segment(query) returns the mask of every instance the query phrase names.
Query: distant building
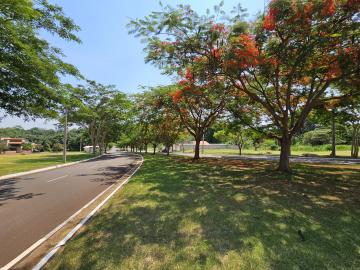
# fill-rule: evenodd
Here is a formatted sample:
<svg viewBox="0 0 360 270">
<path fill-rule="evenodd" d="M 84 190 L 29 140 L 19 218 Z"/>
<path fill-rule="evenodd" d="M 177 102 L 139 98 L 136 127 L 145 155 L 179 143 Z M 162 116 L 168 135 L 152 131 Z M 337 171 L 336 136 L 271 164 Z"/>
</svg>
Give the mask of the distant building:
<svg viewBox="0 0 360 270">
<path fill-rule="evenodd" d="M 200 149 L 232 149 L 237 147 L 232 145 L 226 144 L 211 144 L 206 141 L 200 141 Z M 173 145 L 173 150 L 176 151 L 185 151 L 190 150 L 194 151 L 195 147 L 195 141 L 189 141 L 191 142 L 178 143 Z"/>
<path fill-rule="evenodd" d="M 9 151 L 16 151 L 18 153 L 22 152 L 22 147 L 27 141 L 25 139 L 21 138 L 0 138 L 0 141 L 4 142 L 6 145 Z"/>
<path fill-rule="evenodd" d="M 85 152 L 89 153 L 93 153 L 93 146 L 84 146 L 83 149 Z M 99 152 L 99 146 L 96 146 L 96 152 Z"/>
</svg>

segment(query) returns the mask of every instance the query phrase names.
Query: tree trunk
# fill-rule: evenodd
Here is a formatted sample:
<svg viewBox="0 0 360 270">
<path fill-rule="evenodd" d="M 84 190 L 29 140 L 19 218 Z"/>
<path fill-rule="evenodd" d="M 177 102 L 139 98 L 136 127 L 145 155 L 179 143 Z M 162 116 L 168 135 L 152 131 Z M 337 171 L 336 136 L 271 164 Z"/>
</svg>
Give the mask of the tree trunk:
<svg viewBox="0 0 360 270">
<path fill-rule="evenodd" d="M 280 141 L 281 143 L 281 150 L 279 163 L 278 170 L 282 172 L 291 172 L 290 168 L 290 164 L 289 160 L 291 152 L 291 137 L 287 135 L 283 135 L 283 136 Z"/>
<path fill-rule="evenodd" d="M 239 144 L 237 145 L 239 150 L 239 154 L 241 157 L 242 153 L 242 144 Z"/>
<path fill-rule="evenodd" d="M 147 154 L 148 150 L 148 145 L 146 143 L 144 146 L 145 154 Z"/>
<path fill-rule="evenodd" d="M 153 144 L 153 155 L 157 154 L 156 153 L 156 149 L 157 145 L 155 144 Z"/>
<path fill-rule="evenodd" d="M 167 154 L 168 157 L 170 153 L 170 146 L 166 146 Z"/>
<path fill-rule="evenodd" d="M 358 158 L 359 152 L 359 128 L 360 126 L 357 125 L 353 125 L 352 139 L 351 156 L 353 158 Z"/>
<path fill-rule="evenodd" d="M 195 149 L 194 160 L 196 160 L 200 158 L 200 148 L 201 136 L 198 137 L 200 138 L 195 138 Z"/>
<path fill-rule="evenodd" d="M 332 135 L 331 133 L 332 137 L 332 149 L 331 154 L 330 156 L 334 158 L 336 157 L 336 135 L 335 118 L 335 113 L 336 112 L 332 111 Z"/>
</svg>

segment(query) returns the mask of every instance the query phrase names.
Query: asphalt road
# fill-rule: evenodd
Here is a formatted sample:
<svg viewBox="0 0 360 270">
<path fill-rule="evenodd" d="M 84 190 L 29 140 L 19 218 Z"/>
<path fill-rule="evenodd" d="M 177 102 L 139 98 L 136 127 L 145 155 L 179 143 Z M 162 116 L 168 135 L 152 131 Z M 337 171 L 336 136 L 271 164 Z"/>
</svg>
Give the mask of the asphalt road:
<svg viewBox="0 0 360 270">
<path fill-rule="evenodd" d="M 0 180 L 0 267 L 5 265 L 68 218 L 100 193 L 118 180 L 122 175 L 130 170 L 134 165 L 135 160 L 137 160 L 136 156 L 127 156 L 125 153 L 120 155 L 109 155 L 96 159 L 70 166 L 47 171 L 6 180 Z"/>
<path fill-rule="evenodd" d="M 290 162 L 301 163 L 313 163 L 336 164 L 352 164 L 350 165 L 360 164 L 360 159 L 356 159 L 337 157 L 339 158 L 317 157 L 301 157 L 293 156 L 290 158 Z M 245 160 L 250 160 L 271 161 L 278 161 L 280 156 L 252 155 L 230 155 L 208 154 L 200 154 L 201 157 L 220 158 L 226 159 Z M 187 153 L 175 152 L 174 155 L 189 156 L 191 157 L 195 154 L 191 153 Z"/>
</svg>

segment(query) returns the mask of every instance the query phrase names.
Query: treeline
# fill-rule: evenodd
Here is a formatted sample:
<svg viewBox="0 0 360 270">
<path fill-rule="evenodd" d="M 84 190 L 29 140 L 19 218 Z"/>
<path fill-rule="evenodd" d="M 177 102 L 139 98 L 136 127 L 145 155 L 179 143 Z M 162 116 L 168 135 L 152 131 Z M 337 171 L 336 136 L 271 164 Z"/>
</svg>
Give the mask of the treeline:
<svg viewBox="0 0 360 270">
<path fill-rule="evenodd" d="M 230 137 L 240 150 L 244 147 L 246 138 L 251 138 L 255 148 L 266 138 L 274 141 L 280 148 L 279 170 L 285 172 L 291 171 L 289 160 L 291 149 L 298 139 L 307 140 L 311 143 L 329 136 L 306 128 L 312 123 L 312 118 L 324 123 L 321 127 L 331 127 L 332 156 L 337 156 L 335 147 L 340 125 L 346 126 L 351 132 L 351 155 L 358 158 L 360 135 L 360 24 L 359 18 L 360 2 L 351 0 L 302 1 L 282 0 L 271 0 L 265 14 L 260 14 L 252 23 L 245 19 L 245 11 L 239 4 L 229 15 L 224 11 L 222 2 L 204 15 L 199 15 L 188 5 L 162 6 L 162 10 L 154 12 L 144 18 L 133 20 L 129 23 L 130 34 L 140 37 L 145 44 L 146 60 L 174 79 L 173 85 L 152 88 L 131 98 L 110 85 L 104 85 L 84 78 L 75 67 L 63 61 L 61 52 L 39 36 L 39 32 L 46 31 L 70 41 L 81 42 L 75 34 L 79 29 L 73 21 L 64 15 L 61 7 L 50 4 L 46 1 L 4 0 L 0 2 L 0 25 L 1 29 L 0 50 L 1 65 L 0 69 L 0 107 L 6 114 L 29 118 L 39 117 L 57 119 L 63 127 L 67 123 L 74 124 L 86 130 L 95 152 L 98 145 L 101 153 L 105 151 L 109 143 L 119 141 L 119 145 L 146 150 L 150 144 L 155 152 L 161 143 L 168 151 L 174 142 L 182 142 L 191 137 L 196 141 L 194 160 L 200 158 L 200 142 L 216 125 L 220 125 L 222 134 L 216 134 L 219 138 Z M 79 85 L 62 84 L 60 75 L 73 75 L 83 82 Z"/>
<path fill-rule="evenodd" d="M 30 143 L 36 144 L 35 149 L 38 151 L 51 151 L 55 152 L 62 151 L 63 147 L 63 143 L 64 131 L 61 129 L 53 130 L 55 129 L 46 129 L 38 128 L 24 129 L 19 126 L 6 128 L 0 128 L 0 137 L 24 138 Z M 86 130 L 79 128 L 70 129 L 68 133 L 68 145 L 67 149 L 71 151 L 80 151 L 80 148 L 90 143 L 90 139 Z"/>
<path fill-rule="evenodd" d="M 130 21 L 130 33 L 145 42 L 146 60 L 159 68 L 166 74 L 173 76 L 177 82 L 173 87 L 171 95 L 174 109 L 183 126 L 196 140 L 194 160 L 199 158 L 200 142 L 206 132 L 218 121 L 222 121 L 227 134 L 232 133 L 236 141 L 241 145 L 245 134 L 253 131 L 277 142 L 280 147 L 279 171 L 287 172 L 291 170 L 289 160 L 292 145 L 303 129 L 312 113 L 324 118 L 331 126 L 332 143 L 336 141 L 336 121 L 344 123 L 352 128 L 352 156 L 357 158 L 359 146 L 360 42 L 360 23 L 358 19 L 360 2 L 349 0 L 338 1 L 330 0 L 323 1 L 311 0 L 306 1 L 274 0 L 269 3 L 265 14 L 259 14 L 253 22 L 245 21 L 245 10 L 238 4 L 229 15 L 223 9 L 223 2 L 204 15 L 200 15 L 187 5 L 180 5 L 176 7 L 162 6 L 162 10 L 154 12 L 143 18 Z"/>
</svg>

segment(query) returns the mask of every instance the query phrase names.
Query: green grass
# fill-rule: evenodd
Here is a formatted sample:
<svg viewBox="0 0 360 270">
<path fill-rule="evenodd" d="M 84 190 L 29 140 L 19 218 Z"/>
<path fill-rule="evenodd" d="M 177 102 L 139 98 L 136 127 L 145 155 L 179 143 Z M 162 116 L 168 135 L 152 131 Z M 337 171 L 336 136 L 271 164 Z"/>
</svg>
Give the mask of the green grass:
<svg viewBox="0 0 360 270">
<path fill-rule="evenodd" d="M 326 157 L 330 156 L 331 151 L 327 151 L 325 150 L 321 151 L 315 150 L 316 151 L 298 150 L 292 150 L 292 155 L 295 156 L 303 156 L 308 154 Z M 280 151 L 274 150 L 266 150 L 260 149 L 256 151 L 252 149 L 244 149 L 241 154 L 248 155 L 280 155 Z M 203 154 L 208 154 L 229 155 L 238 155 L 239 151 L 236 149 L 205 149 Z M 337 150 L 337 156 L 342 157 L 350 157 L 350 150 Z M 188 150 L 184 152 L 187 153 L 193 153 L 193 151 L 192 150 Z"/>
<path fill-rule="evenodd" d="M 37 169 L 59 164 L 63 164 L 62 157 L 62 153 L 52 153 L 44 152 L 46 153 L 22 154 L 0 155 L 0 176 Z M 92 157 L 92 155 L 84 153 L 76 152 L 68 152 L 67 161 L 70 162 L 78 161 Z"/>
<path fill-rule="evenodd" d="M 144 165 L 126 186 L 116 194 L 108 205 L 72 240 L 65 247 L 63 252 L 59 254 L 47 265 L 46 269 L 234 269 L 277 269 L 360 269 L 360 166 L 304 165 L 296 164 L 292 175 L 283 175 L 273 170 L 275 163 L 233 160 L 203 159 L 196 163 L 185 157 L 146 156 Z M 305 237 L 305 241 L 300 240 L 298 230 L 302 231 Z"/>
</svg>

